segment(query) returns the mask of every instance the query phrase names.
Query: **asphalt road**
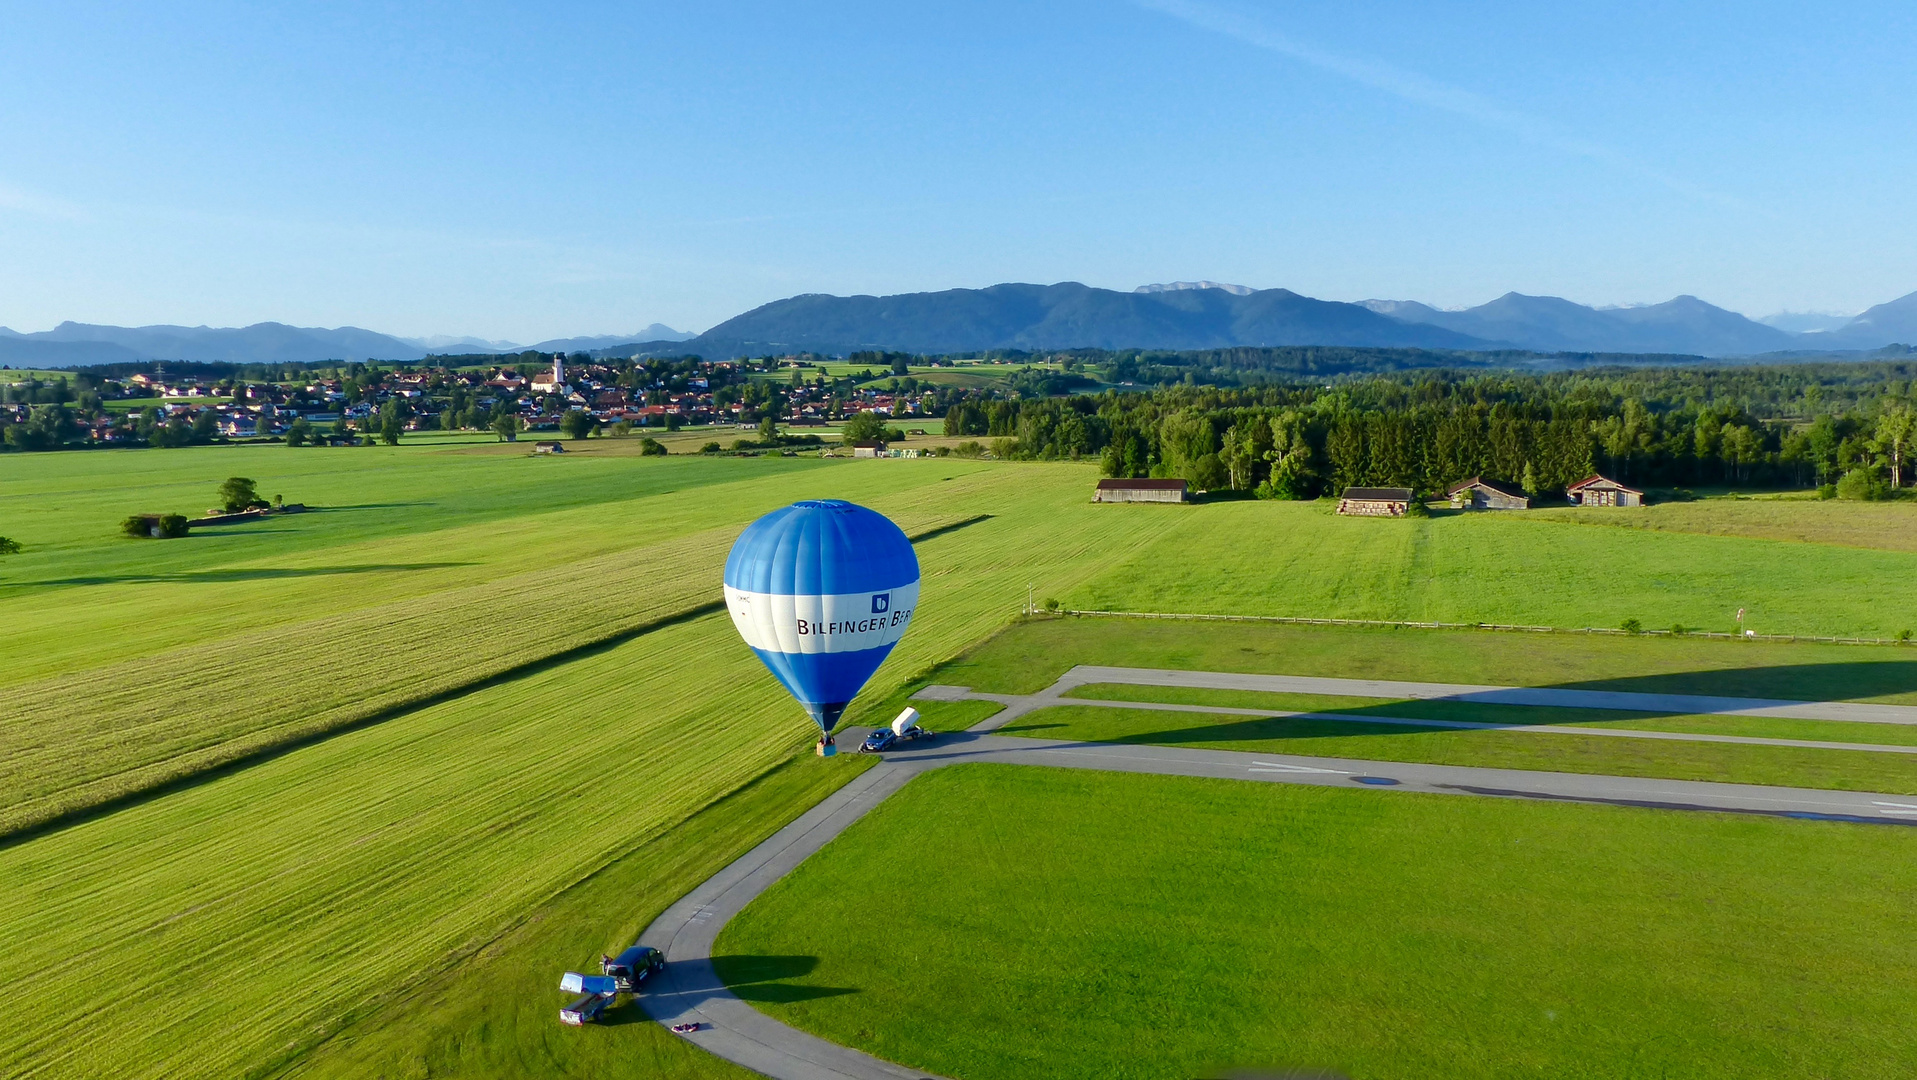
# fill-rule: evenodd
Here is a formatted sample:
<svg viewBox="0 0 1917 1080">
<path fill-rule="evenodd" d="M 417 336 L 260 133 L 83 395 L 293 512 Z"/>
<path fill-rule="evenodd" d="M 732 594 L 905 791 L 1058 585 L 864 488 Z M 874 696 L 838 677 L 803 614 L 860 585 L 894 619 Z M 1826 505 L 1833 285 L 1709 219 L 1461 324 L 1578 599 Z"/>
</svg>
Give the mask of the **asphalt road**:
<svg viewBox="0 0 1917 1080">
<path fill-rule="evenodd" d="M 920 772 L 960 762 L 988 762 L 1341 787 L 1368 787 L 1384 794 L 1399 791 L 1582 802 L 1688 811 L 1712 811 L 1907 825 L 1917 824 L 1917 798 L 1895 795 L 1261 754 L 1124 744 L 1074 742 L 996 736 L 975 731 L 940 735 L 935 742 L 907 744 L 670 907 L 639 939 L 664 951 L 669 965 L 639 1002 L 662 1025 L 697 1022 L 702 1029 L 685 1037 L 716 1055 L 778 1080 L 897 1080 L 930 1076 L 812 1036 L 759 1013 L 722 984 L 711 963 L 713 944 L 724 925 L 768 887 Z M 841 737 L 849 749 L 864 732 L 854 730 Z M 927 696 L 965 692 L 960 688 L 935 688 Z M 1084 681 L 1114 681 L 1101 675 Z"/>
</svg>

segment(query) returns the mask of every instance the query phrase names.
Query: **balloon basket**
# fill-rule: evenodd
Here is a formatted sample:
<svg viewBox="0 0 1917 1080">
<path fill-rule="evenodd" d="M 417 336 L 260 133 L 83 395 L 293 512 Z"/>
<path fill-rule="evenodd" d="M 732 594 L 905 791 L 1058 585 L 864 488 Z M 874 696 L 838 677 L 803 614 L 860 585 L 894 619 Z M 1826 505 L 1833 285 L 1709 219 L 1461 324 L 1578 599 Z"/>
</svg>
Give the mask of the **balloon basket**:
<svg viewBox="0 0 1917 1080">
<path fill-rule="evenodd" d="M 830 736 L 820 739 L 816 746 L 816 753 L 822 757 L 831 757 L 837 754 L 835 742 Z"/>
</svg>

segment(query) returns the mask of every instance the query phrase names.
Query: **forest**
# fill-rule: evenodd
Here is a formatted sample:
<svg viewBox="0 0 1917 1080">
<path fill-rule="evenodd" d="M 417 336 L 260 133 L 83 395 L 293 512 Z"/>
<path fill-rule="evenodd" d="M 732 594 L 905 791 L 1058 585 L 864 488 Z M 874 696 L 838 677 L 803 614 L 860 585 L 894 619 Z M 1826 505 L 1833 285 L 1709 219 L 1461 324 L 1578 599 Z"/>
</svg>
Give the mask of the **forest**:
<svg viewBox="0 0 1917 1080">
<path fill-rule="evenodd" d="M 946 435 L 991 437 L 994 456 L 1023 459 L 1097 458 L 1111 477 L 1183 477 L 1199 490 L 1251 492 L 1268 498 L 1309 499 L 1350 486 L 1405 486 L 1430 495 L 1473 475 L 1516 483 L 1532 494 L 1550 494 L 1597 472 L 1639 487 L 1822 488 L 1828 495 L 1886 499 L 1903 489 L 1911 439 L 1917 432 L 1912 396 L 1917 363 L 1877 363 L 1724 368 L 1601 369 L 1543 374 L 1444 370 L 1370 375 L 1327 382 L 1275 382 L 1253 387 L 1162 386 L 1150 391 L 956 402 L 945 413 Z"/>
</svg>

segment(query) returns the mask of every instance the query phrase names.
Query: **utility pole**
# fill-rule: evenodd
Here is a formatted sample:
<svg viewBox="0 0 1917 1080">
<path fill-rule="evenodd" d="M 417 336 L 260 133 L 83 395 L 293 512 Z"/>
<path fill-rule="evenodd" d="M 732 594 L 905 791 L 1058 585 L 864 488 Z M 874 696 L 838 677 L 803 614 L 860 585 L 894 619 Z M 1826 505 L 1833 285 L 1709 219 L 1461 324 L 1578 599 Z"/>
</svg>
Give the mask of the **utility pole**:
<svg viewBox="0 0 1917 1080">
<path fill-rule="evenodd" d="M 1025 613 L 1028 616 L 1035 614 L 1033 584 L 1028 582 L 1028 598 Z"/>
</svg>

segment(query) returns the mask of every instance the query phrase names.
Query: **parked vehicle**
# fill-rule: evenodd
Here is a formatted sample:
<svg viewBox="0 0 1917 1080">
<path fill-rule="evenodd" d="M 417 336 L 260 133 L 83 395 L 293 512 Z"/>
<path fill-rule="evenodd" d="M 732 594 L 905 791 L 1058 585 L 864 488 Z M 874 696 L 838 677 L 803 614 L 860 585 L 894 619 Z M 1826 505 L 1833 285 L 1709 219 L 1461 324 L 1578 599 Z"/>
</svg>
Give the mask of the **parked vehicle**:
<svg viewBox="0 0 1917 1080">
<path fill-rule="evenodd" d="M 922 739 L 932 739 L 935 735 L 918 725 L 920 715 L 915 708 L 908 707 L 890 724 L 890 730 L 900 741 L 914 741 Z"/>
<path fill-rule="evenodd" d="M 869 733 L 859 748 L 859 753 L 876 753 L 881 752 L 889 748 L 898 740 L 898 736 L 890 728 L 878 728 Z"/>
<path fill-rule="evenodd" d="M 613 995 L 584 994 L 561 1010 L 560 1017 L 563 1023 L 575 1026 L 597 1021 L 615 999 Z"/>
<path fill-rule="evenodd" d="M 602 972 L 613 979 L 616 990 L 620 992 L 632 993 L 652 975 L 664 968 L 666 962 L 662 952 L 650 946 L 635 945 L 620 953 L 617 957 L 602 958 Z"/>
</svg>

